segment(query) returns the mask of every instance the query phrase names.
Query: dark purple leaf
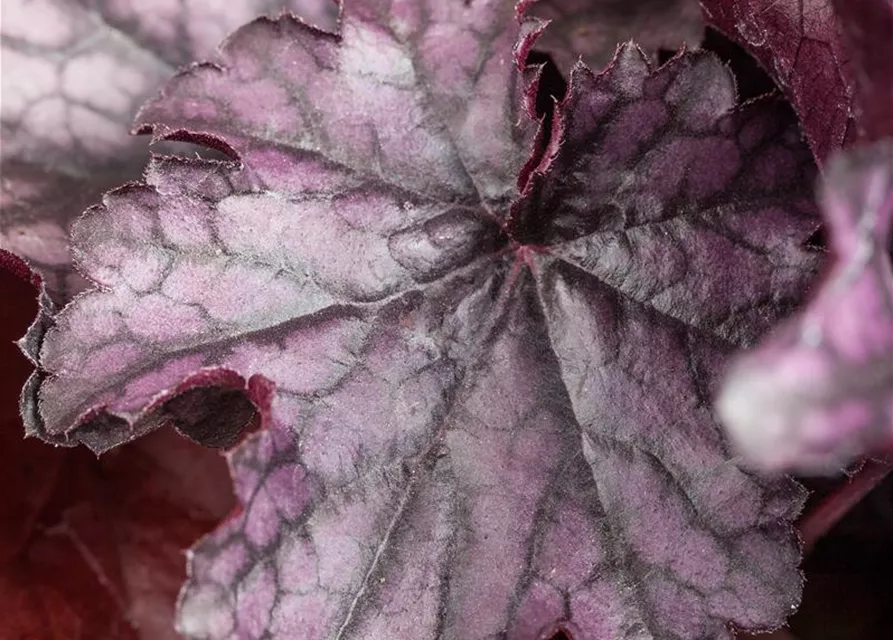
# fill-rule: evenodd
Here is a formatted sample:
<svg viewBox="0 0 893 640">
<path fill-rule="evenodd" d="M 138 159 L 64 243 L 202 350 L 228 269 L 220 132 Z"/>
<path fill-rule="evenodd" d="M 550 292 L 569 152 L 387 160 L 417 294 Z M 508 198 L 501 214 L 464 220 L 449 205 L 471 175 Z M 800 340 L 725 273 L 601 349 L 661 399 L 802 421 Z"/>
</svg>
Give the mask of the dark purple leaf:
<svg viewBox="0 0 893 640">
<path fill-rule="evenodd" d="M 2 46 L 3 72 L 2 129 L 3 153 L 0 192 L 0 246 L 22 256 L 41 273 L 54 300 L 62 303 L 84 287 L 84 280 L 71 269 L 68 238 L 70 223 L 110 188 L 138 178 L 148 158 L 145 143 L 127 135 L 136 108 L 180 66 L 210 56 L 221 39 L 238 26 L 260 14 L 288 7 L 334 29 L 337 6 L 330 0 L 252 0 L 161 2 L 154 0 L 3 0 Z"/>
<path fill-rule="evenodd" d="M 816 157 L 822 161 L 854 135 L 851 108 L 853 82 L 837 20 L 829 0 L 701 0 L 707 22 L 738 42 L 763 65 L 791 102 L 799 117 L 803 131 Z"/>
<path fill-rule="evenodd" d="M 870 140 L 893 136 L 893 3 L 889 0 L 832 0 L 850 55 L 855 88 L 854 109 L 854 118 L 862 136 Z"/>
<path fill-rule="evenodd" d="M 731 371 L 718 407 L 735 443 L 754 465 L 773 470 L 834 471 L 861 455 L 893 446 L 893 281 L 889 253 L 891 225 L 893 221 L 893 147 L 886 143 L 848 153 L 829 165 L 823 189 L 823 205 L 835 261 L 815 297 L 798 317 L 777 331 L 759 349 L 742 357 Z"/>
<path fill-rule="evenodd" d="M 232 474 L 244 511 L 196 547 L 180 608 L 179 626 L 188 637 L 381 638 L 537 638 L 561 626 L 576 638 L 730 638 L 729 623 L 748 628 L 777 627 L 799 599 L 798 548 L 786 522 L 798 512 L 802 496 L 796 484 L 758 480 L 730 460 L 708 402 L 727 354 L 752 341 L 797 299 L 816 262 L 801 246 L 816 225 L 808 191 L 815 170 L 788 113 L 778 101 L 761 101 L 738 111 L 730 74 L 711 54 L 685 55 L 652 74 L 638 49 L 625 46 L 604 76 L 578 66 L 546 141 L 536 139 L 526 82 L 511 49 L 521 31 L 504 2 L 446 3 L 357 2 L 346 6 L 339 38 L 288 19 L 255 21 L 229 39 L 218 65 L 199 65 L 179 75 L 139 115 L 139 125 L 159 137 L 204 141 L 229 150 L 242 165 L 157 157 L 141 183 L 113 192 L 76 227 L 79 265 L 102 286 L 67 306 L 47 336 L 41 360 L 50 375 L 40 386 L 37 429 L 46 437 L 106 449 L 169 420 L 203 439 L 214 419 L 228 442 L 237 437 L 245 417 L 191 402 L 170 407 L 183 390 L 241 389 L 258 407 L 266 429 L 249 437 L 232 455 Z"/>
<path fill-rule="evenodd" d="M 691 49 L 697 48 L 703 38 L 703 21 L 697 0 L 523 0 L 519 5 L 519 12 L 552 22 L 537 43 L 537 48 L 549 54 L 563 71 L 568 72 L 579 58 L 597 71 L 605 66 L 613 56 L 618 43 L 634 40 L 655 61 L 660 49 L 676 52 L 684 45 Z"/>
</svg>

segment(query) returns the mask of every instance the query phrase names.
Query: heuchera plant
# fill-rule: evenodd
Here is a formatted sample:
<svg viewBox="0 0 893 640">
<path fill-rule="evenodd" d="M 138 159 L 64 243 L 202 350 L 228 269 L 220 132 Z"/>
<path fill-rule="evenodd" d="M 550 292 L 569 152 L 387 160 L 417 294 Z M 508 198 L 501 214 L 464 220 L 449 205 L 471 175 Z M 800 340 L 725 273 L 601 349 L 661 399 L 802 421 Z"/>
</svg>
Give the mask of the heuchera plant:
<svg viewBox="0 0 893 640">
<path fill-rule="evenodd" d="M 714 639 L 780 627 L 801 598 L 800 545 L 790 526 L 804 504 L 802 486 L 752 469 L 834 470 L 893 442 L 893 291 L 889 254 L 893 191 L 893 147 L 887 142 L 890 94 L 893 8 L 881 0 L 836 7 L 720 0 L 702 3 L 707 23 L 738 40 L 767 67 L 799 118 L 778 95 L 739 104 L 733 75 L 716 56 L 696 50 L 703 24 L 693 2 L 643 2 L 630 11 L 611 1 L 367 0 L 288 3 L 318 27 L 288 13 L 247 23 L 211 55 L 210 46 L 239 22 L 284 4 L 244 0 L 233 7 L 195 1 L 168 13 L 136 3 L 45 3 L 51 28 L 34 31 L 27 4 L 13 3 L 3 26 L 4 56 L 13 56 L 12 101 L 4 101 L 2 246 L 26 257 L 46 282 L 38 319 L 20 344 L 37 367 L 21 395 L 25 431 L 51 443 L 105 452 L 127 442 L 174 479 L 206 455 L 151 432 L 168 424 L 202 445 L 226 449 L 239 509 L 193 547 L 178 605 L 177 630 L 194 638 Z M 126 615 L 118 626 L 79 628 L 126 637 L 164 637 L 163 608 L 144 604 L 169 589 L 172 573 L 156 571 L 123 535 L 91 546 L 124 557 L 109 593 Z M 161 503 L 184 516 L 141 519 L 128 507 L 104 507 L 120 531 L 180 526 L 161 543 L 166 551 L 193 538 L 228 504 L 214 490 L 191 502 L 166 485 Z M 110 191 L 73 226 L 74 274 L 67 239 L 72 216 L 144 163 L 145 149 L 115 134 L 171 69 L 203 56 L 214 61 L 185 67 L 139 109 L 133 129 L 160 144 L 199 144 L 200 155 L 151 156 L 142 179 Z M 33 523 L 52 511 L 80 544 L 102 528 L 81 513 L 110 496 L 91 488 L 76 497 L 42 498 L 12 510 Z M 823 254 L 807 247 L 821 222 L 813 200 L 816 167 L 846 142 L 863 147 L 827 164 L 822 203 L 834 262 L 807 301 Z M 104 468 L 133 506 L 156 500 L 158 486 L 113 458 Z M 840 73 L 815 74 L 821 59 L 803 52 L 818 40 Z M 754 351 L 734 360 L 806 299 L 804 308 Z M 102 68 L 113 74 L 116 92 L 85 82 Z M 9 531 L 11 555 L 29 535 L 27 524 Z M 717 396 L 732 448 L 716 423 L 712 400 Z M 890 467 L 878 461 L 866 467 L 874 484 Z M 42 497 L 56 480 L 40 475 Z M 22 266 L 6 253 L 0 264 Z"/>
</svg>

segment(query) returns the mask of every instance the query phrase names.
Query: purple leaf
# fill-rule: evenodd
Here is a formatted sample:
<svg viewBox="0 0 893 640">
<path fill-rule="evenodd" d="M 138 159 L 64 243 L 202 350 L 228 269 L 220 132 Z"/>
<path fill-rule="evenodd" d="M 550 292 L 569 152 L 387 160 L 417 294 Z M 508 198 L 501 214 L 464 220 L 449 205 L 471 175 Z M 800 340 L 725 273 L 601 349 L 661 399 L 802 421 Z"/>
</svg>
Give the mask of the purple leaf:
<svg viewBox="0 0 893 640">
<path fill-rule="evenodd" d="M 209 135 L 237 153 L 246 164 L 285 168 L 288 148 L 303 150 L 312 166 L 318 163 L 317 154 L 329 161 L 323 169 L 313 169 L 305 184 L 291 186 L 295 191 L 323 189 L 340 174 L 364 171 L 385 183 L 378 188 L 397 187 L 410 195 L 436 197 L 462 204 L 481 198 L 495 206 L 514 194 L 518 175 L 529 156 L 537 124 L 518 112 L 525 89 L 521 75 L 509 69 L 519 65 L 511 51 L 520 34 L 509 3 L 489 1 L 469 9 L 456 3 L 434 3 L 417 8 L 411 3 L 392 7 L 389 0 L 371 0 L 356 3 L 355 18 L 342 23 L 343 47 L 339 38 L 293 21 L 260 22 L 226 44 L 222 66 L 208 63 L 176 77 L 159 98 L 148 102 L 137 116 L 137 125 L 161 139 L 205 140 Z M 307 41 L 311 50 L 301 55 L 293 50 L 293 41 Z M 270 73 L 260 63 L 289 65 L 279 73 Z M 386 31 L 370 27 L 378 20 L 387 25 Z M 412 56 L 401 50 L 411 46 Z"/>
<path fill-rule="evenodd" d="M 851 113 L 851 99 L 853 88 L 851 70 L 847 64 L 848 57 L 830 0 L 804 0 L 780 2 L 776 0 L 701 0 L 707 22 L 740 44 L 761 63 L 791 102 L 799 117 L 804 134 L 816 157 L 822 161 L 854 135 Z"/>
<path fill-rule="evenodd" d="M 893 135 L 893 45 L 893 3 L 888 0 L 831 0 L 839 19 L 843 35 L 850 51 L 850 66 L 855 87 L 854 106 L 854 117 L 863 138 L 874 140 Z"/>
<path fill-rule="evenodd" d="M 180 605 L 179 629 L 188 637 L 385 638 L 540 638 L 562 628 L 576 638 L 731 638 L 728 624 L 757 629 L 779 626 L 800 597 L 799 550 L 787 522 L 798 512 L 803 494 L 794 483 L 763 481 L 741 470 L 729 458 L 708 404 L 719 370 L 734 349 L 748 344 L 792 304 L 814 271 L 816 257 L 800 248 L 816 225 L 807 189 L 815 170 L 788 112 L 774 100 L 736 109 L 733 81 L 721 63 L 708 54 L 681 56 L 653 74 L 638 49 L 625 46 L 604 76 L 578 66 L 546 141 L 537 138 L 525 79 L 511 48 L 522 31 L 504 2 L 449 3 L 348 3 L 338 37 L 287 19 L 255 21 L 229 38 L 218 65 L 199 65 L 179 75 L 139 115 L 139 125 L 159 137 L 205 141 L 228 150 L 241 165 L 157 157 L 141 183 L 117 190 L 80 222 L 75 233 L 80 266 L 102 286 L 67 306 L 47 336 L 41 360 L 50 375 L 39 388 L 39 430 L 47 437 L 107 449 L 167 420 L 201 441 L 237 439 L 247 415 L 232 408 L 240 391 L 257 406 L 265 426 L 231 453 L 232 475 L 244 510 L 196 547 Z"/>
<path fill-rule="evenodd" d="M 259 14 L 289 7 L 333 29 L 337 8 L 331 0 L 232 0 L 224 3 L 199 0 L 161 3 L 153 0 L 3 0 L 2 53 L 4 61 L 2 115 L 3 160 L 0 193 L 0 247 L 19 254 L 41 272 L 51 296 L 62 303 L 84 287 L 83 279 L 71 269 L 68 237 L 71 222 L 107 190 L 126 181 L 138 179 L 148 158 L 144 143 L 127 135 L 135 109 L 178 67 L 212 54 L 215 46 L 229 32 Z"/>
<path fill-rule="evenodd" d="M 834 471 L 859 456 L 893 446 L 893 278 L 889 254 L 891 225 L 893 221 L 893 148 L 889 142 L 847 153 L 829 164 L 823 188 L 823 205 L 835 261 L 818 292 L 803 312 L 774 334 L 759 349 L 741 358 L 732 370 L 719 401 L 719 410 L 735 443 L 754 465 L 773 470 Z"/>
<path fill-rule="evenodd" d="M 552 23 L 537 43 L 537 48 L 551 55 L 561 70 L 568 72 L 580 57 L 592 68 L 601 69 L 612 59 L 618 42 L 633 40 L 655 61 L 660 48 L 674 53 L 685 44 L 691 49 L 698 47 L 703 37 L 703 22 L 698 2 L 693 0 L 522 0 L 519 11 Z"/>
</svg>

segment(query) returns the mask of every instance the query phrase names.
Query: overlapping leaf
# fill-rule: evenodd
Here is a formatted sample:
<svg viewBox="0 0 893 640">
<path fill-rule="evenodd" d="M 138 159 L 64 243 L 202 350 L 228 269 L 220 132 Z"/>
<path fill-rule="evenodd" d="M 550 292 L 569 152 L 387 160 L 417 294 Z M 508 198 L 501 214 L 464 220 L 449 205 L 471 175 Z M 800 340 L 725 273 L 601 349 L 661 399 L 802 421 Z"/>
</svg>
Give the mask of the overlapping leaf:
<svg viewBox="0 0 893 640">
<path fill-rule="evenodd" d="M 823 200 L 835 262 L 817 294 L 800 316 L 782 328 L 757 350 L 738 361 L 720 399 L 719 408 L 738 446 L 755 464 L 772 470 L 835 471 L 860 456 L 893 447 L 893 278 L 890 261 L 890 235 L 893 222 L 893 148 L 888 142 L 843 155 L 830 165 L 825 178 Z"/>
<path fill-rule="evenodd" d="M 775 0 L 701 0 L 707 22 L 738 42 L 763 65 L 791 102 L 797 112 L 804 133 L 816 157 L 822 161 L 855 135 L 851 111 L 853 88 L 852 71 L 847 62 L 849 58 L 832 5 L 830 0 L 802 0 L 779 2 Z"/>
<path fill-rule="evenodd" d="M 128 130 L 136 109 L 178 67 L 211 55 L 219 41 L 236 27 L 264 12 L 276 13 L 286 7 L 334 29 L 336 6 L 329 0 L 241 0 L 222 3 L 195 1 L 160 3 L 150 0 L 127 0 L 121 3 L 102 0 L 3 0 L 2 48 L 4 61 L 2 115 L 3 158 L 0 191 L 0 246 L 26 258 L 41 274 L 55 302 L 65 302 L 85 284 L 71 268 L 69 233 L 70 223 L 107 190 L 140 176 L 148 157 L 145 142 L 129 137 Z"/>
<path fill-rule="evenodd" d="M 859 134 L 870 141 L 893 136 L 893 45 L 893 4 L 888 0 L 832 0 L 848 49 L 854 87 L 854 117 Z"/>
<path fill-rule="evenodd" d="M 562 627 L 577 637 L 729 638 L 728 624 L 759 629 L 779 625 L 799 596 L 798 552 L 785 523 L 800 507 L 796 487 L 756 480 L 730 461 L 708 406 L 717 374 L 730 350 L 748 344 L 795 301 L 816 264 L 800 246 L 815 226 L 808 188 L 814 169 L 789 115 L 778 102 L 764 101 L 736 111 L 733 81 L 710 55 L 686 55 L 652 73 L 638 49 L 626 46 L 603 76 L 578 66 L 543 148 L 526 108 L 528 91 L 511 49 L 522 31 L 503 2 L 398 4 L 368 1 L 346 6 L 340 37 L 286 19 L 255 21 L 228 40 L 219 65 L 196 66 L 176 78 L 140 112 L 139 125 L 161 137 L 209 141 L 241 159 L 242 166 L 184 159 L 155 159 L 142 183 L 113 192 L 76 230 L 81 267 L 102 286 L 63 310 L 46 340 L 41 359 L 51 375 L 39 388 L 35 429 L 52 439 L 79 440 L 100 451 L 169 420 L 201 440 L 231 440 L 246 418 L 231 409 L 240 388 L 256 403 L 267 426 L 232 454 L 233 479 L 245 510 L 196 547 L 180 608 L 180 629 L 189 637 L 391 638 L 412 635 L 451 638 L 536 638 Z"/>
</svg>

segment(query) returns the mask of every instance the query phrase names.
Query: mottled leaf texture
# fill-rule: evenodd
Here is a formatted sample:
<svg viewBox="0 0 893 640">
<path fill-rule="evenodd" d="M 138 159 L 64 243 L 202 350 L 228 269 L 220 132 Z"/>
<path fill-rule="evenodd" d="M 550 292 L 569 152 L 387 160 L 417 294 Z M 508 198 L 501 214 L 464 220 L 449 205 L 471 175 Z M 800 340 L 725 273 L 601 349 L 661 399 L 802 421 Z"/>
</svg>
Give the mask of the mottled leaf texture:
<svg viewBox="0 0 893 640">
<path fill-rule="evenodd" d="M 893 146 L 888 142 L 842 155 L 829 165 L 823 188 L 823 207 L 836 260 L 816 295 L 801 315 L 768 339 L 759 349 L 743 357 L 731 371 L 718 407 L 736 444 L 755 464 L 772 470 L 833 471 L 852 461 L 855 457 L 893 446 L 893 281 L 889 253 L 891 225 L 893 221 Z"/>
<path fill-rule="evenodd" d="M 822 161 L 854 135 L 851 107 L 853 79 L 840 29 L 830 0 L 701 0 L 707 22 L 740 44 L 759 61 L 781 88 L 796 110 L 804 133 L 816 157 Z M 872 0 L 876 2 L 886 2 L 890 0 Z"/>
<path fill-rule="evenodd" d="M 237 433 L 244 418 L 208 402 L 172 406 L 182 389 L 204 395 L 212 384 L 248 395 L 259 409 L 266 428 L 249 436 L 231 455 L 232 476 L 243 511 L 195 547 L 179 608 L 179 628 L 187 638 L 539 639 L 562 629 L 576 640 L 627 638 L 679 640 L 730 638 L 729 625 L 761 629 L 780 625 L 800 597 L 799 549 L 786 522 L 800 510 L 800 490 L 788 482 L 769 483 L 740 470 L 727 454 L 708 402 L 717 372 L 729 353 L 750 342 L 794 301 L 814 271 L 815 257 L 800 247 L 816 225 L 809 189 L 815 169 L 784 106 L 767 100 L 737 111 L 732 77 L 711 54 L 685 55 L 652 73 L 639 49 L 626 45 L 603 76 L 577 66 L 545 145 L 540 145 L 513 45 L 521 31 L 505 2 L 367 2 L 346 3 L 339 37 L 288 19 L 254 21 L 228 39 L 219 64 L 198 66 L 179 75 L 139 115 L 139 126 L 160 136 L 209 141 L 241 159 L 241 165 L 159 157 L 149 166 L 145 183 L 116 190 L 76 228 L 78 260 L 101 287 L 68 305 L 46 337 L 42 360 L 50 374 L 39 389 L 40 430 L 47 438 L 79 440 L 100 451 L 147 430 L 166 417 L 186 431 Z"/>
<path fill-rule="evenodd" d="M 166 0 L 2 0 L 2 129 L 3 151 L 0 187 L 0 246 L 19 255 L 40 271 L 52 297 L 62 303 L 85 286 L 83 280 L 70 268 L 69 231 L 70 223 L 109 189 L 139 177 L 148 157 L 145 142 L 127 135 L 136 108 L 180 66 L 210 56 L 221 39 L 241 24 L 263 13 L 277 13 L 284 7 L 334 30 L 337 8 L 331 0 Z"/>
<path fill-rule="evenodd" d="M 53 448 L 38 440 L 24 440 L 15 398 L 31 367 L 12 342 L 33 318 L 36 293 L 32 285 L 0 269 L 0 486 L 0 600 L 3 614 L 0 629 L 1 640 L 175 640 L 174 615 L 176 595 L 186 575 L 183 549 L 212 528 L 233 507 L 224 460 L 212 450 L 204 449 L 165 429 L 100 459 L 84 449 Z"/>
<path fill-rule="evenodd" d="M 612 58 L 618 43 L 633 40 L 655 61 L 660 49 L 675 52 L 685 45 L 690 49 L 698 48 L 703 37 L 703 21 L 697 0 L 523 0 L 519 5 L 519 10 L 528 15 L 550 21 L 550 26 L 537 43 L 538 49 L 549 54 L 564 72 L 569 72 L 579 58 L 596 70 L 605 66 Z"/>
</svg>

